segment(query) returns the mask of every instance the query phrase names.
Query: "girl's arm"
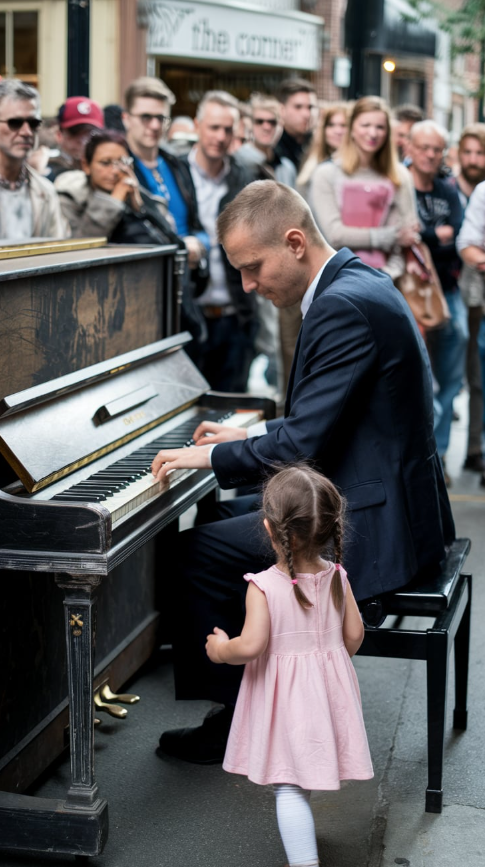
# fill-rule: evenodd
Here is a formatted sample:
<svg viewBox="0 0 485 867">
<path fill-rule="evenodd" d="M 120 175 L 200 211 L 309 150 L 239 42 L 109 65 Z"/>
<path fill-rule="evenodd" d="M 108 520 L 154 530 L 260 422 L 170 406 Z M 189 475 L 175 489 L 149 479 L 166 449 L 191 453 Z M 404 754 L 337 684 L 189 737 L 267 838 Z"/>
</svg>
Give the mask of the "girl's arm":
<svg viewBox="0 0 485 867">
<path fill-rule="evenodd" d="M 250 580 L 246 597 L 246 616 L 244 626 L 240 636 L 232 639 L 222 630 L 217 627 L 214 628 L 214 633 L 207 636 L 206 652 L 213 663 L 226 663 L 234 665 L 242 665 L 260 656 L 264 651 L 268 643 L 270 631 L 270 616 L 265 594 Z"/>
<path fill-rule="evenodd" d="M 343 623 L 343 637 L 345 646 L 350 656 L 355 655 L 361 645 L 364 638 L 364 627 L 360 613 L 349 583 L 347 580 L 345 613 Z"/>
</svg>

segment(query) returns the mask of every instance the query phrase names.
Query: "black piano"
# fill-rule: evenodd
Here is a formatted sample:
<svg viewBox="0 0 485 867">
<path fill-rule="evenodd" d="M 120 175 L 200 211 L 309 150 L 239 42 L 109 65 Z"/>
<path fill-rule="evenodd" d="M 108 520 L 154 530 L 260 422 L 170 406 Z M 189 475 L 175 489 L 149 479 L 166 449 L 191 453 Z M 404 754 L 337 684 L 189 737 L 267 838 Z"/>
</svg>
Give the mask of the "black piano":
<svg viewBox="0 0 485 867">
<path fill-rule="evenodd" d="M 0 451 L 11 470 L 11 479 L 0 491 L 0 569 L 27 572 L 60 588 L 63 596 L 68 696 L 71 785 L 63 800 L 38 799 L 15 791 L 0 792 L 0 847 L 90 856 L 101 853 L 108 834 L 108 806 L 95 780 L 93 762 L 94 726 L 93 690 L 100 656 L 96 633 L 96 603 L 105 582 L 118 575 L 123 583 L 123 568 L 141 550 L 147 549 L 185 510 L 217 488 L 212 470 L 173 471 L 163 484 L 152 479 L 150 464 L 159 449 L 187 445 L 198 422 L 204 418 L 243 426 L 274 415 L 274 401 L 247 395 L 215 394 L 185 352 L 189 334 L 175 335 L 6 397 L 0 403 Z M 137 609 L 137 577 L 123 606 Z M 26 632 L 33 627 L 29 620 L 29 602 L 25 599 L 24 619 Z M 112 606 L 117 589 L 115 581 L 104 607 Z M 103 611 L 98 611 L 97 630 L 103 632 Z M 48 665 L 48 642 L 43 642 L 44 666 Z M 56 662 L 59 667 L 60 648 L 53 646 Z M 159 565 L 159 580 L 163 582 L 163 568 Z"/>
</svg>

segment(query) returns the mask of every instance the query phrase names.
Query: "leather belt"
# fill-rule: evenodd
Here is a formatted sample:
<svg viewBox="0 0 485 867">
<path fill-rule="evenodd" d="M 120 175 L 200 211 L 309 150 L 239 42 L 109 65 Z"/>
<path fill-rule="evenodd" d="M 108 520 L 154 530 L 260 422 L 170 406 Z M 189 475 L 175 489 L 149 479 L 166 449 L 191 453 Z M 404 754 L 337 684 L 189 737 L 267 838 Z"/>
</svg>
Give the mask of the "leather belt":
<svg viewBox="0 0 485 867">
<path fill-rule="evenodd" d="M 235 315 L 237 311 L 235 305 L 224 305 L 220 306 L 212 305 L 205 305 L 201 307 L 204 317 L 211 319 L 216 319 L 231 315 Z"/>
</svg>

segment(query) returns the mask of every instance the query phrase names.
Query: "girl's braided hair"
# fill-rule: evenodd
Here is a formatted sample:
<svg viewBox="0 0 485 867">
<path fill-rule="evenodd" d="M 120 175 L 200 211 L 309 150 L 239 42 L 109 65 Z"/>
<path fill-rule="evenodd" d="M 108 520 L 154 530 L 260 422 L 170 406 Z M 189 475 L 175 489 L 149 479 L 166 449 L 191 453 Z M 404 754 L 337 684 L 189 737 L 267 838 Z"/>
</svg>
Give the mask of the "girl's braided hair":
<svg viewBox="0 0 485 867">
<path fill-rule="evenodd" d="M 341 564 L 344 523 L 344 500 L 330 480 L 306 464 L 300 463 L 277 470 L 264 487 L 262 510 L 270 528 L 273 542 L 284 562 L 292 579 L 295 580 L 294 558 L 303 555 L 308 559 L 319 558 L 333 540 L 333 558 L 336 563 Z M 332 599 L 337 609 L 341 610 L 345 600 L 340 576 L 337 569 L 332 578 L 331 589 Z M 306 609 L 313 607 L 298 583 L 294 583 L 294 591 L 299 604 Z"/>
</svg>

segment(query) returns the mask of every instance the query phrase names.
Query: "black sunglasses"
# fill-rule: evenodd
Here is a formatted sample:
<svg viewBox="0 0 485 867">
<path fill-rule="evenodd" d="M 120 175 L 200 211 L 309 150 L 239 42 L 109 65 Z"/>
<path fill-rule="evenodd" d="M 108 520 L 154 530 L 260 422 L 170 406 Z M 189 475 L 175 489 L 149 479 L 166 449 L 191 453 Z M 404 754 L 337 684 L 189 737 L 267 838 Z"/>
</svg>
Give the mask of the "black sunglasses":
<svg viewBox="0 0 485 867">
<path fill-rule="evenodd" d="M 17 117 L 4 120 L 0 120 L 0 123 L 6 123 L 11 131 L 19 131 L 26 122 L 29 126 L 31 131 L 36 132 L 42 123 L 41 119 L 34 117 Z"/>
<path fill-rule="evenodd" d="M 273 119 L 254 118 L 252 122 L 256 125 L 262 125 L 265 123 L 269 124 L 272 126 L 276 127 L 276 126 L 278 122 L 276 119 L 272 118 Z"/>
</svg>

